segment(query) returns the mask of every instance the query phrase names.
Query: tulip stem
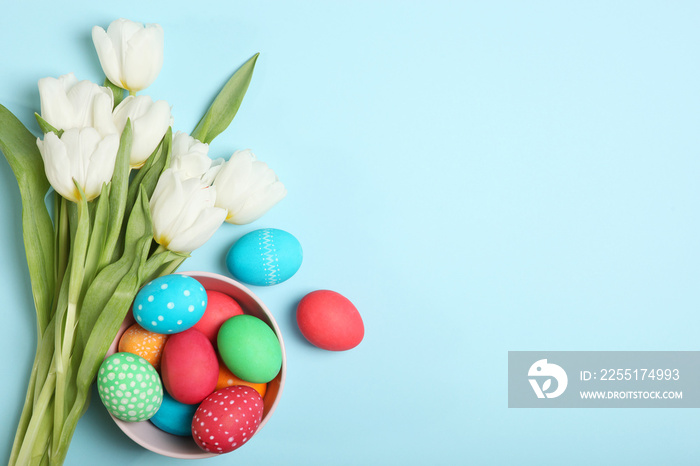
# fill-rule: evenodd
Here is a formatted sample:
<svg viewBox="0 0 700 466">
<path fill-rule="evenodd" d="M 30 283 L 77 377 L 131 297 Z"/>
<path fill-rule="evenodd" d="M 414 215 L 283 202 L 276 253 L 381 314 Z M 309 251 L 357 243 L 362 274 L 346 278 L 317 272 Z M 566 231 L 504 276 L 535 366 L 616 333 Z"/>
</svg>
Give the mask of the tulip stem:
<svg viewBox="0 0 700 466">
<path fill-rule="evenodd" d="M 40 354 L 40 347 L 38 343 L 37 347 L 37 351 L 34 362 L 26 395 L 25 402 L 16 436 L 12 448 L 9 464 L 13 464 L 17 457 L 28 427 L 33 415 L 33 401 L 36 389 L 35 384 L 37 376 Z"/>
<path fill-rule="evenodd" d="M 35 442 L 40 434 L 42 424 L 50 421 L 50 417 L 45 417 L 49 404 L 53 397 L 56 378 L 56 374 L 52 371 L 50 371 L 34 406 L 33 413 L 16 460 L 14 464 L 19 465 L 26 465 L 30 464 L 30 459 L 35 446 Z M 55 360 L 51 363 L 54 364 Z"/>
<path fill-rule="evenodd" d="M 65 421 L 64 410 L 66 403 L 65 393 L 67 384 L 66 374 L 70 361 L 74 343 L 75 332 L 78 316 L 80 293 L 83 286 L 85 271 L 85 262 L 90 229 L 90 215 L 86 199 L 79 186 L 80 198 L 78 202 L 78 211 L 77 226 L 74 241 L 75 246 L 71 252 L 71 266 L 69 278 L 69 287 L 67 308 L 65 312 L 65 328 L 61 328 L 63 317 L 59 312 L 57 321 L 56 354 L 56 380 L 53 439 L 52 448 L 52 456 L 58 452 L 58 446 Z"/>
</svg>

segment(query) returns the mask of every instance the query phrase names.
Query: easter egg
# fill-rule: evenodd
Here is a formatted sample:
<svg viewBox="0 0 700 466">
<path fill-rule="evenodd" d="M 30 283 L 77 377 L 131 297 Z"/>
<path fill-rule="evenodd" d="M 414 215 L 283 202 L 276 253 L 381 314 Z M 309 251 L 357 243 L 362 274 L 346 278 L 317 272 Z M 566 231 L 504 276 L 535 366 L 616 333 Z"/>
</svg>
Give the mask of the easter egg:
<svg viewBox="0 0 700 466">
<path fill-rule="evenodd" d="M 164 347 L 161 360 L 161 370 L 165 389 L 177 401 L 187 404 L 194 404 L 200 402 L 213 392 L 217 383 L 219 370 L 217 357 L 211 342 L 200 332 L 194 329 L 190 329 L 170 336 Z"/>
<path fill-rule="evenodd" d="M 351 301 L 340 294 L 329 290 L 317 290 L 306 295 L 300 302 L 297 307 L 296 317 L 298 326 L 301 332 L 308 341 L 319 348 L 334 351 L 342 351 L 351 349 L 359 345 L 364 336 L 364 326 L 361 316 Z"/>
<path fill-rule="evenodd" d="M 158 374 L 151 364 L 141 357 L 132 353 L 118 352 L 105 359 L 98 370 L 97 379 L 98 392 L 103 404 L 113 416 L 124 421 L 137 422 L 149 419 L 156 413 L 161 405 L 163 397 L 162 383 Z"/>
<path fill-rule="evenodd" d="M 201 332 L 215 345 L 218 332 L 222 324 L 229 318 L 234 316 L 244 314 L 241 306 L 231 297 L 223 293 L 216 291 L 207 291 L 207 306 L 203 316 L 193 327 Z"/>
<path fill-rule="evenodd" d="M 148 331 L 140 326 L 139 324 L 135 323 L 124 332 L 119 342 L 118 349 L 119 352 L 127 352 L 139 355 L 145 359 L 158 370 L 160 366 L 160 360 L 163 346 L 167 340 L 168 336 Z"/>
<path fill-rule="evenodd" d="M 164 431 L 174 435 L 187 437 L 192 435 L 192 422 L 194 414 L 198 407 L 198 404 L 187 404 L 181 403 L 172 398 L 166 391 L 163 396 L 163 400 L 160 408 L 150 420 L 155 426 Z"/>
<path fill-rule="evenodd" d="M 302 261 L 302 249 L 298 240 L 288 232 L 277 229 L 267 228 L 253 231 L 243 236 L 232 246 L 227 255 L 226 260 L 227 268 L 236 279 L 252 285 L 266 286 L 280 283 L 292 277 L 300 268 Z"/>
<path fill-rule="evenodd" d="M 182 332 L 194 326 L 204 313 L 207 305 L 207 293 L 201 284 L 193 278 L 185 275 L 172 274 L 157 278 L 144 286 L 138 293 L 133 304 L 133 314 L 136 321 L 144 328 L 152 332 L 163 334 L 172 334 Z"/>
<path fill-rule="evenodd" d="M 216 390 L 237 385 L 245 385 L 253 388 L 264 398 L 267 388 L 267 383 L 255 383 L 242 380 L 231 372 L 221 360 L 219 363 L 219 375 L 216 387 Z"/>
<path fill-rule="evenodd" d="M 280 344 L 274 332 L 265 322 L 258 318 L 250 315 L 240 315 L 228 319 L 221 327 L 218 334 L 217 341 L 220 356 L 225 364 L 232 373 L 244 380 L 257 383 L 266 383 L 272 380 L 280 370 L 282 362 L 282 357 Z"/>
<path fill-rule="evenodd" d="M 260 395 L 253 389 L 247 386 L 233 386 L 216 391 L 204 400 L 199 406 L 195 413 L 192 423 L 192 435 L 197 445 L 205 451 L 213 453 L 225 453 L 233 451 L 247 442 L 255 434 L 262 419 L 263 409 L 263 401 Z"/>
</svg>

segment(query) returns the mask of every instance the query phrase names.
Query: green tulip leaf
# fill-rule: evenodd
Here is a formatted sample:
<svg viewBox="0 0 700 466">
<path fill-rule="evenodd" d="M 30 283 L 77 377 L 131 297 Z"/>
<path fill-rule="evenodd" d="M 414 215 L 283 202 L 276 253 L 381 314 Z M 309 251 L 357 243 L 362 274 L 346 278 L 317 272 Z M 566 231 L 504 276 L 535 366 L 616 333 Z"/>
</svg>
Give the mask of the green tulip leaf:
<svg viewBox="0 0 700 466">
<path fill-rule="evenodd" d="M 36 137 L 6 108 L 0 104 L 0 148 L 12 169 L 17 180 L 22 201 L 22 222 L 24 242 L 37 317 L 38 335 L 40 339 L 51 318 L 55 284 L 54 257 L 54 231 L 52 222 L 45 204 L 45 198 L 50 186 L 45 174 L 43 161 L 36 143 Z"/>
<path fill-rule="evenodd" d="M 124 277 L 133 272 L 133 263 L 137 260 L 141 262 L 139 244 L 144 237 L 149 240 L 148 244 L 149 250 L 153 236 L 148 199 L 142 194 L 138 197 L 127 223 L 123 255 L 115 262 L 107 266 L 99 272 L 89 287 L 82 303 L 81 315 L 77 327 L 76 350 L 80 346 L 84 346 L 94 331 L 94 327 L 99 316 L 104 313 L 104 309 Z"/>
<path fill-rule="evenodd" d="M 103 184 L 100 195 L 94 203 L 96 204 L 93 212 L 89 243 L 85 264 L 85 285 L 90 284 L 98 271 L 99 259 L 107 237 L 108 231 L 110 212 L 110 194 L 112 183 Z M 81 298 L 83 297 L 87 289 L 84 287 Z"/>
<path fill-rule="evenodd" d="M 55 133 L 60 139 L 64 131 L 61 129 L 57 129 L 50 124 L 45 120 L 37 113 L 35 113 L 35 117 L 40 128 L 44 134 L 51 132 Z"/>
<path fill-rule="evenodd" d="M 236 114 L 241 104 L 250 83 L 259 53 L 257 53 L 235 72 L 219 93 L 205 114 L 199 122 L 192 133 L 191 136 L 200 141 L 209 144 L 212 140 L 229 126 Z"/>
<path fill-rule="evenodd" d="M 129 215 L 142 188 L 145 188 L 145 194 L 148 200 L 154 191 L 159 178 L 163 171 L 169 167 L 172 150 L 172 129 L 170 126 L 160 143 L 138 172 L 131 182 L 129 188 L 126 205 L 126 215 Z"/>
<path fill-rule="evenodd" d="M 162 144 L 161 149 L 151 165 L 144 173 L 144 175 L 139 184 L 139 190 L 143 190 L 143 193 L 147 200 L 151 198 L 161 174 L 169 167 L 172 153 L 172 127 L 169 127 L 161 143 Z"/>
<path fill-rule="evenodd" d="M 128 119 L 121 135 L 119 148 L 116 159 L 114 172 L 110 183 L 109 200 L 109 215 L 107 235 L 99 262 L 98 271 L 108 264 L 112 262 L 121 254 L 120 247 L 120 236 L 125 215 L 125 207 L 127 203 L 130 170 L 129 165 L 133 137 L 131 121 Z"/>
<path fill-rule="evenodd" d="M 128 95 L 127 91 L 113 84 L 109 79 L 105 78 L 104 87 L 109 88 L 112 92 L 114 99 L 114 108 L 120 104 Z"/>
</svg>

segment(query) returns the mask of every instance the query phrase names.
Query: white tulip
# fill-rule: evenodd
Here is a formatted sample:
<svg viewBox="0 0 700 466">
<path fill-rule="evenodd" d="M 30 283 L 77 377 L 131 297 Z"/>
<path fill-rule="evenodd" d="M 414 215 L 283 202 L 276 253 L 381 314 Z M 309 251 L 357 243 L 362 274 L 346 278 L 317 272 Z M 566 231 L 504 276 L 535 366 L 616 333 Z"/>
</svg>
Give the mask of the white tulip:
<svg viewBox="0 0 700 466">
<path fill-rule="evenodd" d="M 178 131 L 173 137 L 172 153 L 170 167 L 179 171 L 182 178 L 200 178 L 207 173 L 211 166 L 212 162 L 208 155 L 209 145 L 198 140 L 185 133 Z"/>
<path fill-rule="evenodd" d="M 220 166 L 213 182 L 218 194 L 216 205 L 226 209 L 228 213 L 226 222 L 241 225 L 255 221 L 286 196 L 287 191 L 274 172 L 266 163 L 257 160 L 251 150 L 235 151 L 230 159 Z"/>
<path fill-rule="evenodd" d="M 226 217 L 226 210 L 215 207 L 216 193 L 216 188 L 208 185 L 197 178 L 182 179 L 177 170 L 170 168 L 164 171 L 159 179 L 150 201 L 150 207 L 153 225 L 155 241 L 173 252 L 188 253 L 202 246 L 214 233 L 224 221 Z"/>
<path fill-rule="evenodd" d="M 161 70 L 163 63 L 164 36 L 162 27 L 157 24 L 144 24 L 123 19 L 119 19 L 112 22 L 106 31 L 98 26 L 93 27 L 92 36 L 95 47 L 103 70 L 108 79 L 115 85 L 133 93 L 144 89 L 152 84 Z"/>
<path fill-rule="evenodd" d="M 209 168 L 200 178 L 207 184 L 212 185 L 216 177 L 223 166 L 224 163 L 226 162 L 224 158 L 219 158 L 212 160 L 211 164 Z"/>
<path fill-rule="evenodd" d="M 99 196 L 103 184 L 110 181 L 113 174 L 119 143 L 119 136 L 115 133 L 103 137 L 95 128 L 85 128 L 81 129 L 73 128 L 64 131 L 60 139 L 53 131 L 46 134 L 44 140 L 37 139 L 37 144 L 44 163 L 47 178 L 55 191 L 65 198 L 75 202 L 79 201 L 80 195 L 74 181 L 82 188 L 88 201 Z"/>
<path fill-rule="evenodd" d="M 112 118 L 112 111 L 114 102 L 111 90 L 86 80 L 80 81 L 71 73 L 55 78 L 49 77 L 40 79 L 38 85 L 41 103 L 41 117 L 58 130 L 77 128 L 95 127 L 103 136 L 117 131 Z"/>
<path fill-rule="evenodd" d="M 134 169 L 142 166 L 161 141 L 172 121 L 169 103 L 163 100 L 153 101 L 149 96 L 142 95 L 138 96 L 127 96 L 114 110 L 113 117 L 117 130 L 121 133 L 126 125 L 127 119 L 131 120 L 133 134 L 130 158 L 130 164 Z"/>
</svg>

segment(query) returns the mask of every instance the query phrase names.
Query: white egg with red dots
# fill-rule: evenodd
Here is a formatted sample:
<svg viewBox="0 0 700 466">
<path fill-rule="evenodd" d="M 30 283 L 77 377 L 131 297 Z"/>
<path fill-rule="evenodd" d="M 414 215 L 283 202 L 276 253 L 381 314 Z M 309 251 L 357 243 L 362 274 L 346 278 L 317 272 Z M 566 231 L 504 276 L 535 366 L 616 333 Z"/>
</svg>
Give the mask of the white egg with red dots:
<svg viewBox="0 0 700 466">
<path fill-rule="evenodd" d="M 204 313 L 207 306 L 207 294 L 204 288 L 198 281 L 191 277 L 179 274 L 172 274 L 160 277 L 146 284 L 138 293 L 133 304 L 133 316 L 139 325 L 152 332 L 162 334 L 173 334 L 182 332 L 194 326 L 200 319 Z"/>
</svg>

